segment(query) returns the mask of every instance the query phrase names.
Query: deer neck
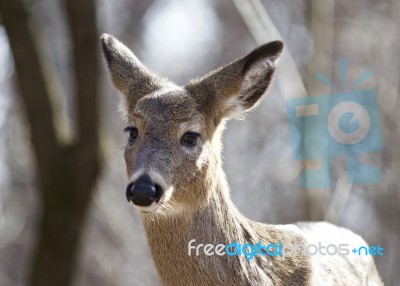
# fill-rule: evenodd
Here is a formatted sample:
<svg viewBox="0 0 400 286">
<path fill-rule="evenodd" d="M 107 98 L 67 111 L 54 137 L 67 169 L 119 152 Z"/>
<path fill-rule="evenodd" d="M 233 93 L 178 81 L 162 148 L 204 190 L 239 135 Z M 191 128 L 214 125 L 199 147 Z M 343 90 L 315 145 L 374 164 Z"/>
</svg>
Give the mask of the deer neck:
<svg viewBox="0 0 400 286">
<path fill-rule="evenodd" d="M 200 248 L 199 255 L 194 251 L 189 256 L 188 243 L 193 240 L 195 246 L 210 244 L 215 246 L 219 244 L 226 245 L 237 242 L 242 245 L 248 243 L 253 245 L 259 243 L 300 240 L 294 233 L 289 234 L 270 225 L 264 225 L 249 220 L 238 211 L 230 199 L 228 187 L 222 167 L 220 156 L 221 152 L 219 136 L 216 136 L 209 159 L 205 169 L 201 174 L 191 181 L 190 188 L 190 194 L 196 196 L 184 205 L 192 207 L 178 207 L 177 211 L 154 217 L 144 214 L 143 218 L 145 229 L 153 259 L 164 285 L 295 285 L 306 285 L 293 280 L 290 273 L 284 266 L 284 262 L 266 256 L 247 261 L 244 256 L 212 255 L 206 255 Z M 295 268 L 300 264 L 302 273 L 307 271 L 301 267 L 307 267 L 303 257 L 292 258 L 290 267 Z M 184 191 L 190 186 L 175 191 Z M 307 274 L 302 279 L 307 280 Z"/>
<path fill-rule="evenodd" d="M 181 243 L 183 239 L 187 239 L 186 244 L 191 239 L 195 239 L 201 243 L 220 243 L 234 239 L 232 232 L 236 234 L 239 231 L 241 222 L 246 220 L 239 212 L 233 204 L 223 182 L 212 182 L 214 189 L 210 193 L 205 202 L 195 209 L 186 209 L 177 205 L 177 210 L 165 215 L 158 215 L 157 217 L 145 214 L 143 216 L 144 225 L 147 233 L 150 245 L 157 242 L 158 236 L 165 236 L 167 233 L 171 235 L 167 238 L 171 243 L 175 241 Z M 198 188 L 189 190 L 195 193 L 205 193 L 206 190 Z M 203 186 L 204 189 L 210 186 Z M 226 231 L 228 229 L 231 231 Z"/>
<path fill-rule="evenodd" d="M 154 217 L 143 215 L 144 223 L 149 245 L 155 263 L 164 285 L 221 285 L 227 281 L 235 281 L 242 285 L 251 285 L 249 281 L 258 281 L 264 285 L 270 285 L 268 275 L 253 261 L 246 261 L 243 257 L 217 256 L 219 255 L 207 256 L 200 249 L 198 257 L 194 249 L 189 256 L 188 243 L 194 239 L 194 246 L 209 244 L 217 245 L 222 244 L 227 245 L 236 241 L 242 244 L 249 243 L 257 243 L 260 237 L 251 227 L 252 222 L 243 216 L 236 208 L 231 201 L 224 177 L 220 174 L 212 179 L 204 180 L 205 184 L 198 185 L 196 190 L 191 190 L 198 193 L 208 191 L 203 188 L 213 188 L 205 203 L 199 208 L 193 211 L 184 211 L 176 212 L 170 215 Z M 234 269 L 245 269 L 241 272 Z M 207 277 L 204 277 L 204 273 L 208 273 Z"/>
</svg>

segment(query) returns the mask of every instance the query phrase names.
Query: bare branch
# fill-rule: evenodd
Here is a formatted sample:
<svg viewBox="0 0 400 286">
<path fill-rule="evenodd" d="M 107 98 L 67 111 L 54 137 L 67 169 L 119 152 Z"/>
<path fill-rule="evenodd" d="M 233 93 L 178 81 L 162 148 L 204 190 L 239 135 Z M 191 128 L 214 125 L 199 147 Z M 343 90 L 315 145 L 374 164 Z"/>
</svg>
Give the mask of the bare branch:
<svg viewBox="0 0 400 286">
<path fill-rule="evenodd" d="M 68 22 L 72 40 L 73 49 L 72 53 L 73 57 L 75 86 L 75 95 L 77 114 L 77 152 L 79 153 L 77 157 L 80 161 L 79 165 L 83 168 L 81 176 L 86 178 L 85 181 L 94 181 L 98 173 L 99 159 L 99 144 L 98 127 L 99 123 L 98 112 L 98 93 L 99 61 L 97 52 L 99 44 L 99 39 L 96 24 L 96 15 L 95 2 L 92 0 L 83 1 L 77 0 L 66 0 L 65 3 Z"/>
<path fill-rule="evenodd" d="M 260 1 L 261 0 L 248 0 L 250 1 L 232 0 L 242 17 L 250 32 L 254 38 L 258 45 L 260 45 L 272 40 L 282 40 L 282 37 L 276 28 L 266 10 Z M 307 92 L 299 72 L 293 59 L 289 51 L 286 48 L 280 60 L 280 67 L 278 71 L 276 80 L 284 98 L 287 99 L 307 96 Z M 287 84 L 288 81 L 292 84 Z"/>
<path fill-rule="evenodd" d="M 52 169 L 57 160 L 60 149 L 56 135 L 57 134 L 53 119 L 53 113 L 50 99 L 51 95 L 46 82 L 45 74 L 41 65 L 38 50 L 35 41 L 34 34 L 30 29 L 30 19 L 22 0 L 0 0 L 0 12 L 3 24 L 6 28 L 18 78 L 20 91 L 20 95 L 26 111 L 28 122 L 30 126 L 31 138 L 39 167 L 45 169 Z"/>
</svg>

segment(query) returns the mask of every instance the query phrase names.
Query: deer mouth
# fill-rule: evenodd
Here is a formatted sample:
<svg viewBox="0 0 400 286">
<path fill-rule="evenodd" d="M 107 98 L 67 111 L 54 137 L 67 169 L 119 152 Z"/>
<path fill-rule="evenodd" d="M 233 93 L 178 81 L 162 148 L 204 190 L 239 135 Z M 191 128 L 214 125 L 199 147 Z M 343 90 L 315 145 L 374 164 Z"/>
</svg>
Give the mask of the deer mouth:
<svg viewBox="0 0 400 286">
<path fill-rule="evenodd" d="M 138 206 L 134 204 L 133 205 L 143 214 L 148 214 L 156 212 L 156 211 L 159 207 L 157 203 L 153 203 L 152 205 L 146 207 Z"/>
</svg>

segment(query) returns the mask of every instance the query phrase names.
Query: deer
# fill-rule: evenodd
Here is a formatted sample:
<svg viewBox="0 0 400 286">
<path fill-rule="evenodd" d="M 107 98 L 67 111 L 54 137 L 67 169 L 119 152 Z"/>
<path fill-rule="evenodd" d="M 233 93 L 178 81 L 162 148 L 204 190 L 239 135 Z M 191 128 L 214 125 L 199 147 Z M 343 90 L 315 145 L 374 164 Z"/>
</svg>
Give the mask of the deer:
<svg viewBox="0 0 400 286">
<path fill-rule="evenodd" d="M 304 245 L 315 243 L 347 244 L 353 246 L 369 246 L 360 236 L 347 229 L 324 222 L 301 222 L 289 225 L 274 225 L 255 222 L 241 214 L 232 202 L 228 185 L 222 166 L 222 133 L 228 120 L 242 117 L 244 113 L 254 109 L 266 95 L 272 83 L 283 48 L 282 41 L 273 41 L 261 46 L 245 56 L 181 86 L 152 72 L 144 66 L 127 46 L 109 34 L 103 34 L 100 39 L 104 56 L 113 84 L 122 96 L 122 106 L 127 125 L 128 138 L 124 154 L 129 182 L 126 189 L 126 198 L 139 212 L 142 219 L 151 254 L 163 285 L 344 285 L 383 285 L 371 255 L 322 255 L 311 255 L 301 250 L 290 256 L 258 255 L 249 260 L 239 255 L 208 255 L 200 250 L 196 255 L 188 255 L 189 242 L 199 245 L 228 245 L 234 242 L 254 245 L 260 242 L 279 242 L 285 245 Z"/>
</svg>

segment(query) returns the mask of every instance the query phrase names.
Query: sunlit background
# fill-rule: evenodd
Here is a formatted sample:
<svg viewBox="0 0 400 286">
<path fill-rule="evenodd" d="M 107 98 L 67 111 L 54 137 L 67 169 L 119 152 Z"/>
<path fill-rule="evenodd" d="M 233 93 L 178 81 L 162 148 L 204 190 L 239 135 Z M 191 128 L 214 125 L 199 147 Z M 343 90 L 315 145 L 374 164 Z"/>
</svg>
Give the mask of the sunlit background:
<svg viewBox="0 0 400 286">
<path fill-rule="evenodd" d="M 261 222 L 279 224 L 308 220 L 325 220 L 349 228 L 364 237 L 369 244 L 384 247 L 384 256 L 375 258 L 378 269 L 386 285 L 398 286 L 400 257 L 400 108 L 399 91 L 400 69 L 400 2 L 396 0 L 371 1 L 367 0 L 346 1 L 292 0 L 276 0 L 250 1 L 259 4 L 257 17 L 248 12 L 244 1 L 176 0 L 143 1 L 137 0 L 97 1 L 99 31 L 113 34 L 128 46 L 144 64 L 159 74 L 181 84 L 212 69 L 229 62 L 249 52 L 263 42 L 282 38 L 285 44 L 285 53 L 274 85 L 265 101 L 243 121 L 229 122 L 224 138 L 225 166 L 233 200 L 240 210 L 250 218 Z M 338 62 L 341 58 L 348 61 L 348 82 L 353 82 L 366 70 L 372 70 L 373 76 L 359 87 L 376 89 L 382 150 L 364 155 L 363 160 L 377 166 L 381 173 L 380 182 L 372 184 L 356 184 L 346 181 L 346 157 L 334 158 L 330 188 L 309 189 L 299 186 L 298 176 L 305 165 L 294 159 L 286 105 L 291 98 L 328 94 L 335 91 L 315 78 L 317 73 L 322 73 L 335 84 L 340 82 Z M 81 243 L 80 263 L 75 285 L 160 285 L 159 279 L 152 261 L 139 215 L 125 199 L 125 187 L 127 183 L 123 153 L 126 136 L 123 132 L 124 123 L 119 112 L 119 97 L 103 64 L 101 83 L 102 104 L 100 113 L 101 137 L 105 166 L 98 182 Z M 27 277 L 32 249 L 37 233 L 39 202 L 28 128 L 18 98 L 12 57 L 6 33 L 0 23 L 0 285 L 27 285 Z M 70 41 L 65 22 L 64 8 L 60 1 L 36 0 L 28 3 L 42 32 L 40 36 L 41 51 L 46 60 L 46 72 L 52 75 L 52 87 L 59 90 L 61 106 L 56 120 L 67 135 L 71 132 L 74 111 L 71 107 Z"/>
</svg>

